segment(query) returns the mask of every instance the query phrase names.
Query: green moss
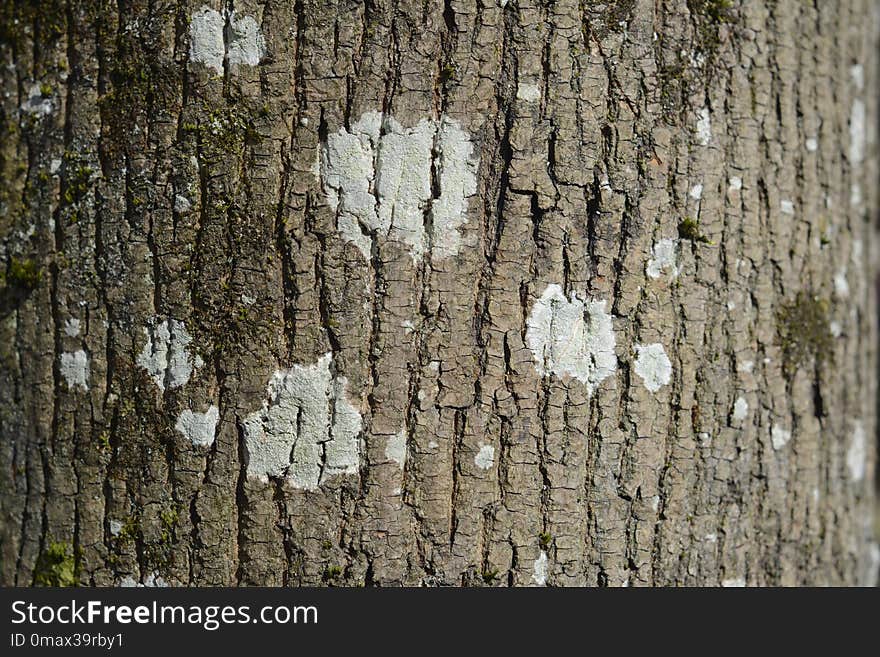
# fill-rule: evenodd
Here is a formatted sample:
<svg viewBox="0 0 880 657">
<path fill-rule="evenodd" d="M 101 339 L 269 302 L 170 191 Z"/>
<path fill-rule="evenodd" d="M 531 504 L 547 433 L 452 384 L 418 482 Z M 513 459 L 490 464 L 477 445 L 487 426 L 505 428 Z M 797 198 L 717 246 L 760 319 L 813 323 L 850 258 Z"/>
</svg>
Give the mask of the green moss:
<svg viewBox="0 0 880 657">
<path fill-rule="evenodd" d="M 7 43 L 20 46 L 22 42 L 31 41 L 47 44 L 57 41 L 67 30 L 66 4 L 61 0 L 0 0 L 0 43 Z"/>
<path fill-rule="evenodd" d="M 688 8 L 697 25 L 697 36 L 699 49 L 711 58 L 720 45 L 719 29 L 722 25 L 734 23 L 736 19 L 733 0 L 687 0 Z"/>
<path fill-rule="evenodd" d="M 61 542 L 52 542 L 40 556 L 37 562 L 34 574 L 34 583 L 38 586 L 63 587 L 75 586 L 77 582 L 77 568 L 72 548 L 69 544 Z"/>
<path fill-rule="evenodd" d="M 659 60 L 657 77 L 661 107 L 665 118 L 674 124 L 690 120 L 692 97 L 710 85 L 718 73 L 717 55 L 722 45 L 722 27 L 735 24 L 738 18 L 734 3 L 730 0 L 688 0 L 688 6 L 694 28 L 692 47 L 682 49 L 677 39 L 674 46 L 664 43 L 665 37 L 663 33 L 658 34 L 655 51 Z M 754 93 L 754 84 L 750 88 Z"/>
<path fill-rule="evenodd" d="M 458 69 L 454 63 L 446 63 L 441 67 L 440 72 L 440 82 L 445 83 L 453 80 L 458 77 Z"/>
<path fill-rule="evenodd" d="M 335 565 L 328 565 L 325 569 L 323 576 L 324 582 L 332 582 L 340 578 L 343 574 L 343 570 L 341 566 Z"/>
<path fill-rule="evenodd" d="M 691 89 L 694 82 L 693 75 L 680 60 L 677 59 L 671 63 L 661 63 L 658 72 L 658 84 L 660 92 L 660 102 L 664 116 L 672 122 L 685 113 L 688 106 L 685 100 Z"/>
<path fill-rule="evenodd" d="M 110 439 L 110 432 L 106 430 L 100 433 L 97 440 L 99 449 L 103 452 L 108 452 L 112 450 Z"/>
<path fill-rule="evenodd" d="M 552 535 L 547 532 L 542 532 L 538 535 L 539 543 L 542 549 L 547 549 L 552 542 Z"/>
<path fill-rule="evenodd" d="M 122 39 L 119 44 L 113 66 L 106 74 L 105 85 L 106 92 L 97 100 L 102 120 L 112 138 L 106 140 L 106 147 L 111 153 L 130 148 L 139 142 L 130 138 L 131 125 L 137 124 L 150 110 L 154 113 L 161 111 L 172 102 L 176 102 L 180 73 L 173 62 L 163 62 L 144 55 L 134 40 Z"/>
<path fill-rule="evenodd" d="M 84 163 L 78 154 L 69 151 L 64 154 L 66 175 L 64 181 L 63 201 L 68 205 L 72 205 L 80 201 L 87 193 L 91 184 L 91 180 L 94 172 L 92 168 Z"/>
<path fill-rule="evenodd" d="M 817 366 L 832 357 L 833 337 L 830 332 L 829 315 L 829 301 L 810 292 L 800 291 L 793 300 L 782 305 L 777 313 L 777 336 L 783 352 L 783 370 L 789 377 L 800 367 L 809 363 L 812 358 Z"/>
<path fill-rule="evenodd" d="M 39 266 L 34 260 L 28 259 L 22 260 L 12 256 L 5 277 L 6 284 L 11 287 L 25 291 L 31 291 L 37 287 L 42 279 L 42 272 Z"/>
<path fill-rule="evenodd" d="M 732 22 L 735 17 L 733 13 L 734 3 L 732 0 L 688 0 L 688 5 L 689 9 L 693 15 L 701 17 L 705 20 L 714 25 Z"/>
<path fill-rule="evenodd" d="M 173 541 L 173 534 L 179 519 L 179 514 L 176 508 L 164 509 L 160 514 L 160 520 L 162 525 L 161 534 L 161 542 L 169 544 Z"/>
<path fill-rule="evenodd" d="M 483 571 L 482 576 L 484 583 L 488 584 L 492 584 L 498 577 L 499 573 L 497 569 L 492 569 L 490 570 Z"/>
<path fill-rule="evenodd" d="M 706 236 L 701 233 L 699 223 L 696 219 L 689 217 L 685 217 L 679 224 L 678 229 L 679 237 L 682 239 L 686 239 L 692 241 L 711 245 L 713 243 Z"/>
<path fill-rule="evenodd" d="M 613 1 L 603 0 L 581 0 L 581 10 L 584 29 L 596 35 L 600 40 L 612 33 L 623 31 L 633 15 L 637 0 L 617 0 Z"/>
<path fill-rule="evenodd" d="M 122 544 L 131 542 L 136 540 L 139 530 L 137 517 L 134 514 L 126 518 L 116 538 L 117 541 Z"/>
</svg>

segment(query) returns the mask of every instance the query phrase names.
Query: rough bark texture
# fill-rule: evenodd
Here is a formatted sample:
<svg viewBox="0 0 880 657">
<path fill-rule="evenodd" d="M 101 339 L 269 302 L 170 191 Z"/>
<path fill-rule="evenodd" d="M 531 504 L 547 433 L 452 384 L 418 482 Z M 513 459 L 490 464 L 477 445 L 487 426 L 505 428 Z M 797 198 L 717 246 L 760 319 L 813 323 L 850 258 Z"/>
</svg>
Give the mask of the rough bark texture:
<svg viewBox="0 0 880 657">
<path fill-rule="evenodd" d="M 876 163 L 878 8 L 874 2 L 671 0 L 509 0 L 380 0 L 150 1 L 2 0 L 0 188 L 0 475 L 2 479 L 2 582 L 6 584 L 407 585 L 769 585 L 873 583 L 878 559 L 873 524 L 877 378 Z M 344 181 L 333 187 L 334 146 L 355 137 L 378 111 L 385 143 L 413 149 L 398 173 L 428 188 L 391 200 L 372 184 L 364 212 L 390 212 L 392 229 L 370 227 L 361 216 L 344 235 L 356 199 Z M 473 145 L 476 189 L 450 156 L 454 134 Z M 293 446 L 258 473 L 257 439 Z M 390 146 L 372 159 L 386 180 L 394 162 Z M 442 214 L 458 184 L 465 211 Z M 600 324 L 611 315 L 613 353 Z"/>
</svg>

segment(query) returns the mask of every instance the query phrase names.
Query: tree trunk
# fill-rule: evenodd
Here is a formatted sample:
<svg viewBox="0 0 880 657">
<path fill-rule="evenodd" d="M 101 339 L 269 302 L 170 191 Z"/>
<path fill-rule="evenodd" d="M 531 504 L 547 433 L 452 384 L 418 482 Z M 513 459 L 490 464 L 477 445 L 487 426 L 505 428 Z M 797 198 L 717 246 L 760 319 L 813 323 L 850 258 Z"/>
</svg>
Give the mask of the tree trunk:
<svg viewBox="0 0 880 657">
<path fill-rule="evenodd" d="M 873 526 L 877 388 L 876 234 L 879 10 L 874 2 L 679 0 L 460 0 L 70 1 L 2 0 L 0 248 L 0 444 L 3 584 L 337 585 L 770 585 L 874 583 L 878 558 Z"/>
</svg>

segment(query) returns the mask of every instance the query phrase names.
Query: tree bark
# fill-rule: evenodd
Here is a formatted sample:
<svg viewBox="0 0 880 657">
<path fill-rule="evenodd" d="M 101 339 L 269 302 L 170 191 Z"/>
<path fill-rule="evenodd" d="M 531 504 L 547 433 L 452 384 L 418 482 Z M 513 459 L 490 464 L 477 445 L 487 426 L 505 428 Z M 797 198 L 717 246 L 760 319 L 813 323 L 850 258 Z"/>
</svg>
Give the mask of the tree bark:
<svg viewBox="0 0 880 657">
<path fill-rule="evenodd" d="M 879 559 L 874 527 L 877 387 L 877 61 L 880 14 L 875 2 L 676 0 L 445 0 L 152 1 L 2 0 L 0 168 L 0 450 L 3 584 L 157 585 L 719 585 L 874 584 Z"/>
</svg>

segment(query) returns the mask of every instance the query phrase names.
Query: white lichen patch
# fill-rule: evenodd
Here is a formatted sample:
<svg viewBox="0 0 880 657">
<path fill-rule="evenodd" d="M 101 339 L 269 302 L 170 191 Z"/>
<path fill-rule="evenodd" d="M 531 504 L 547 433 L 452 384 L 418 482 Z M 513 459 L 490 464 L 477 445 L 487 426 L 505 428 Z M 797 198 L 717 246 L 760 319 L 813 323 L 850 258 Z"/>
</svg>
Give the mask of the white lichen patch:
<svg viewBox="0 0 880 657">
<path fill-rule="evenodd" d="M 219 73 L 223 73 L 225 54 L 225 41 L 224 37 L 225 19 L 221 13 L 208 7 L 204 6 L 190 17 L 190 59 L 207 67 L 212 68 Z"/>
<path fill-rule="evenodd" d="M 862 267 L 862 261 L 864 253 L 864 246 L 862 240 L 858 239 L 854 239 L 852 243 L 850 258 L 852 263 L 858 267 Z"/>
<path fill-rule="evenodd" d="M 527 102 L 537 102 L 541 97 L 541 90 L 536 84 L 519 83 L 517 87 L 517 93 L 516 95 L 517 99 Z"/>
<path fill-rule="evenodd" d="M 650 392 L 656 392 L 663 386 L 670 382 L 672 373 L 672 366 L 662 344 L 658 343 L 645 345 L 637 344 L 635 348 L 637 355 L 634 366 L 635 373 L 642 379 L 645 386 Z"/>
<path fill-rule="evenodd" d="M 159 573 L 155 571 L 148 574 L 144 580 L 143 587 L 167 587 L 170 585 L 158 574 Z"/>
<path fill-rule="evenodd" d="M 191 441 L 193 445 L 207 447 L 213 444 L 215 438 L 216 428 L 219 418 L 219 411 L 216 406 L 210 405 L 207 411 L 203 413 L 193 411 L 186 409 L 180 414 L 175 425 L 175 429 Z"/>
<path fill-rule="evenodd" d="M 490 469 L 494 463 L 494 447 L 490 445 L 482 445 L 479 450 L 474 459 L 475 465 L 480 468 L 486 470 Z"/>
<path fill-rule="evenodd" d="M 722 580 L 721 586 L 727 588 L 733 587 L 734 588 L 741 588 L 746 586 L 746 581 L 744 577 L 738 577 Z"/>
<path fill-rule="evenodd" d="M 256 20 L 250 16 L 236 16 L 234 12 L 227 14 L 204 6 L 192 15 L 190 23 L 190 57 L 192 61 L 199 63 L 220 73 L 224 71 L 224 59 L 231 65 L 257 66 L 266 52 L 264 37 Z"/>
<path fill-rule="evenodd" d="M 605 312 L 606 301 L 584 301 L 573 294 L 567 300 L 560 285 L 550 284 L 535 304 L 528 318 L 526 340 L 535 360 L 537 371 L 543 376 L 551 374 L 561 377 L 572 376 L 587 386 L 588 395 L 592 395 L 599 383 L 616 371 L 615 339 L 611 315 Z"/>
<path fill-rule="evenodd" d="M 268 385 L 267 398 L 260 410 L 249 415 L 244 422 L 244 429 L 248 476 L 265 481 L 270 477 L 283 477 L 295 488 L 313 490 L 333 476 L 357 473 L 360 462 L 360 435 L 362 423 L 361 415 L 347 396 L 347 379 L 335 373 L 332 367 L 332 355 L 328 353 L 311 366 L 295 365 L 291 368 L 274 374 Z"/>
<path fill-rule="evenodd" d="M 789 200 L 781 200 L 780 203 L 780 210 L 783 214 L 792 215 L 795 213 L 795 207 L 793 201 Z"/>
<path fill-rule="evenodd" d="M 692 199 L 696 200 L 700 200 L 702 198 L 703 188 L 703 184 L 699 183 L 692 186 L 689 191 L 689 195 Z"/>
<path fill-rule="evenodd" d="M 156 587 L 169 587 L 168 583 L 155 571 L 146 576 L 143 583 L 138 582 L 135 578 L 130 575 L 123 577 L 120 581 L 118 586 L 121 588 L 126 588 L 145 587 L 149 588 Z"/>
<path fill-rule="evenodd" d="M 88 391 L 89 365 L 88 356 L 84 350 L 79 350 L 75 352 L 66 352 L 61 354 L 60 363 L 60 372 L 70 389 L 78 386 Z"/>
<path fill-rule="evenodd" d="M 856 207 L 861 205 L 863 198 L 861 185 L 856 182 L 851 185 L 850 190 L 850 205 Z"/>
<path fill-rule="evenodd" d="M 829 331 L 833 337 L 838 338 L 842 335 L 843 331 L 843 327 L 840 321 L 834 320 L 829 321 Z"/>
<path fill-rule="evenodd" d="M 387 439 L 385 450 L 385 456 L 391 461 L 395 463 L 402 469 L 404 468 L 407 450 L 407 435 L 404 429 Z"/>
<path fill-rule="evenodd" d="M 69 337 L 76 337 L 79 335 L 81 328 L 81 323 L 79 319 L 75 318 L 70 318 L 65 321 L 63 330 L 65 334 Z"/>
<path fill-rule="evenodd" d="M 808 152 L 816 152 L 818 149 L 818 142 L 816 138 L 807 138 L 805 142 L 805 146 Z"/>
<path fill-rule="evenodd" d="M 851 164 L 858 165 L 862 163 L 865 151 L 866 131 L 866 107 L 864 103 L 860 98 L 853 101 L 850 114 L 850 123 L 849 127 L 850 137 L 849 159 Z"/>
<path fill-rule="evenodd" d="M 548 566 L 549 560 L 546 552 L 542 550 L 539 556 L 535 561 L 533 565 L 532 581 L 538 586 L 545 586 L 546 584 L 548 573 Z"/>
<path fill-rule="evenodd" d="M 51 114 L 55 108 L 55 104 L 52 97 L 44 95 L 42 85 L 38 83 L 33 83 L 28 89 L 27 97 L 20 107 L 22 111 L 35 116 L 45 116 Z"/>
<path fill-rule="evenodd" d="M 858 421 L 855 424 L 846 456 L 846 462 L 852 481 L 859 482 L 863 480 L 866 472 L 866 461 L 867 457 L 866 442 L 866 435 L 862 422 Z"/>
<path fill-rule="evenodd" d="M 876 587 L 880 582 L 880 545 L 877 541 L 872 541 L 869 547 L 869 551 L 865 576 L 863 582 L 863 586 L 868 587 Z"/>
<path fill-rule="evenodd" d="M 354 243 L 368 261 L 371 257 L 372 241 L 379 238 L 402 242 L 408 246 L 414 260 L 420 260 L 428 249 L 436 259 L 447 258 L 459 252 L 461 240 L 459 229 L 467 220 L 468 199 L 476 194 L 478 161 L 470 137 L 455 120 L 444 116 L 438 121 L 422 119 L 413 127 L 404 127 L 393 118 L 376 112 L 367 112 L 347 130 L 342 127 L 321 146 L 317 170 L 329 206 L 336 212 L 338 229 L 345 239 Z M 432 180 L 436 173 L 436 193 Z"/>
<path fill-rule="evenodd" d="M 738 397 L 735 402 L 732 415 L 732 419 L 736 422 L 741 422 L 748 417 L 749 405 L 744 397 Z"/>
<path fill-rule="evenodd" d="M 121 521 L 117 520 L 109 520 L 109 531 L 112 536 L 119 536 L 122 531 L 124 525 Z"/>
<path fill-rule="evenodd" d="M 864 70 L 862 64 L 855 64 L 850 67 L 850 74 L 853 81 L 857 89 L 857 90 L 861 91 L 864 87 Z"/>
<path fill-rule="evenodd" d="M 184 196 L 180 194 L 175 195 L 173 210 L 180 214 L 185 214 L 191 209 L 192 205 L 190 201 Z"/>
<path fill-rule="evenodd" d="M 738 191 L 742 189 L 743 182 L 741 177 L 737 176 L 731 176 L 728 181 L 728 191 Z"/>
<path fill-rule="evenodd" d="M 773 425 L 771 429 L 771 443 L 774 450 L 780 450 L 791 440 L 791 432 L 778 425 Z"/>
<path fill-rule="evenodd" d="M 653 245 L 652 250 L 652 255 L 647 264 L 646 269 L 646 274 L 653 279 L 658 279 L 665 271 L 672 279 L 679 275 L 677 264 L 678 240 L 670 239 L 662 239 Z"/>
<path fill-rule="evenodd" d="M 253 17 L 247 16 L 236 17 L 233 12 L 229 25 L 228 61 L 232 65 L 240 65 L 257 66 L 266 53 L 265 41 L 259 25 Z"/>
<path fill-rule="evenodd" d="M 711 129 L 711 121 L 709 109 L 704 107 L 698 111 L 698 119 L 696 125 L 696 133 L 698 141 L 702 146 L 706 146 L 710 143 L 712 134 Z"/>
<path fill-rule="evenodd" d="M 833 279 L 833 284 L 836 297 L 843 299 L 849 296 L 850 289 L 849 288 L 849 284 L 847 278 L 847 268 L 843 267 L 836 272 Z"/>
<path fill-rule="evenodd" d="M 175 319 L 163 321 L 156 326 L 156 317 L 144 330 L 147 340 L 137 359 L 137 364 L 146 369 L 160 390 L 179 387 L 188 382 L 195 368 L 201 367 L 202 361 L 199 356 L 192 357 L 188 349 L 192 339 L 182 322 Z"/>
</svg>

